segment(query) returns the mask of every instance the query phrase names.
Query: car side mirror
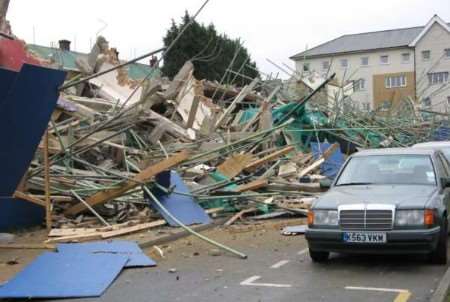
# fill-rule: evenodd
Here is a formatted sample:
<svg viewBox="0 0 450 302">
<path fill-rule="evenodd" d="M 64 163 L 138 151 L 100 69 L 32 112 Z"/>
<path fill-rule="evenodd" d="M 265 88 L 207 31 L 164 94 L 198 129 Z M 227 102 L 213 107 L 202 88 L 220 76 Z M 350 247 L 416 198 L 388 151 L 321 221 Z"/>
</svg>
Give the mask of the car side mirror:
<svg viewBox="0 0 450 302">
<path fill-rule="evenodd" d="M 450 178 L 446 177 L 442 177 L 441 179 L 441 183 L 443 188 L 450 188 Z"/>
<path fill-rule="evenodd" d="M 319 181 L 320 187 L 320 188 L 324 189 L 328 189 L 330 188 L 332 184 L 332 180 L 328 179 L 330 178 L 327 178 L 323 179 Z M 450 182 L 449 185 L 450 187 Z"/>
</svg>

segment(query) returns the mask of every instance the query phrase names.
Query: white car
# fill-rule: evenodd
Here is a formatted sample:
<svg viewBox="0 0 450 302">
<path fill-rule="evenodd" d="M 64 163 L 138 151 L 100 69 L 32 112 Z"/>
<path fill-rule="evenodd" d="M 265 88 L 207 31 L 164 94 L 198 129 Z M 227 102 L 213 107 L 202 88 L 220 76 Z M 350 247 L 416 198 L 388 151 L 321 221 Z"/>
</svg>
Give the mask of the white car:
<svg viewBox="0 0 450 302">
<path fill-rule="evenodd" d="M 412 146 L 414 148 L 425 148 L 430 149 L 439 150 L 444 154 L 448 161 L 450 161 L 450 141 L 433 141 L 429 142 L 419 143 Z"/>
</svg>

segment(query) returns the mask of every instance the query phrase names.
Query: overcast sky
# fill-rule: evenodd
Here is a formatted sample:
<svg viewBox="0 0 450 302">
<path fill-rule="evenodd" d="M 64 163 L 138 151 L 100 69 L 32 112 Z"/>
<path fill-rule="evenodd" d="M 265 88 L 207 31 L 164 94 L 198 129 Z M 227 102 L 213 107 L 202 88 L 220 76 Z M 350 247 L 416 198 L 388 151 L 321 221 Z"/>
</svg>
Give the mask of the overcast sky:
<svg viewBox="0 0 450 302">
<path fill-rule="evenodd" d="M 279 64 L 284 63 L 294 66 L 288 56 L 344 34 L 417 26 L 423 26 L 435 13 L 450 23 L 450 0 L 348 0 L 344 1 L 328 0 L 278 0 L 274 1 L 211 0 L 198 18 L 198 22 L 215 24 L 218 31 L 223 32 L 233 38 L 241 37 L 260 70 L 267 73 L 280 71 L 265 60 L 269 58 Z M 110 41 L 110 45 L 119 49 L 121 58 L 127 59 L 161 47 L 163 36 L 170 25 L 172 17 L 178 22 L 186 9 L 192 14 L 200 7 L 204 0 L 161 0 L 157 1 L 129 0 L 124 1 L 104 0 L 11 0 L 8 15 L 14 34 L 28 42 L 49 46 L 62 38 L 72 40 L 72 49 L 87 53 L 98 32 Z"/>
</svg>

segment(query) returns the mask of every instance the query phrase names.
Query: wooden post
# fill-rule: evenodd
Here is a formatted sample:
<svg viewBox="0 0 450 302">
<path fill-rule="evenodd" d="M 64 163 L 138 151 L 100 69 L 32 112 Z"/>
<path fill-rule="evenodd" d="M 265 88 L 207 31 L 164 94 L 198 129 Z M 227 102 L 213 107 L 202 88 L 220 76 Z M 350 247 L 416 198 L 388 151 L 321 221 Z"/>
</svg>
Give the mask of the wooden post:
<svg viewBox="0 0 450 302">
<path fill-rule="evenodd" d="M 49 163 L 49 142 L 48 129 L 45 133 L 44 138 L 44 170 L 45 194 L 46 216 L 46 226 L 48 231 L 50 231 L 52 222 L 51 211 L 50 188 L 50 184 Z"/>
</svg>

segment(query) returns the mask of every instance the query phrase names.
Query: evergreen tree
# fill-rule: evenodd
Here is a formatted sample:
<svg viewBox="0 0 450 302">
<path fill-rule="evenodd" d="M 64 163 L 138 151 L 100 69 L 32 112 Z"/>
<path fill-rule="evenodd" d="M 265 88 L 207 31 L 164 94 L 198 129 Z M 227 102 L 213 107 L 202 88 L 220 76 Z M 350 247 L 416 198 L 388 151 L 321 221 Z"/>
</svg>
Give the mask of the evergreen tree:
<svg viewBox="0 0 450 302">
<path fill-rule="evenodd" d="M 218 34 L 216 29 L 213 24 L 206 26 L 194 21 L 185 31 L 172 49 L 165 55 L 162 70 L 163 74 L 172 79 L 187 60 L 192 60 L 195 67 L 194 75 L 199 79 L 215 80 L 220 81 L 222 77 L 225 73 L 237 51 L 239 51 L 231 69 L 237 72 L 240 68 L 240 73 L 249 78 L 246 78 L 230 74 L 227 82 L 234 78 L 233 83 L 241 86 L 246 84 L 259 75 L 255 62 L 251 60 L 248 50 L 240 45 L 239 39 L 232 39 L 223 34 Z M 186 24 L 190 22 L 191 18 L 186 10 L 186 12 L 179 25 L 173 20 L 170 28 L 163 39 L 164 45 L 167 47 L 171 44 Z"/>
</svg>

